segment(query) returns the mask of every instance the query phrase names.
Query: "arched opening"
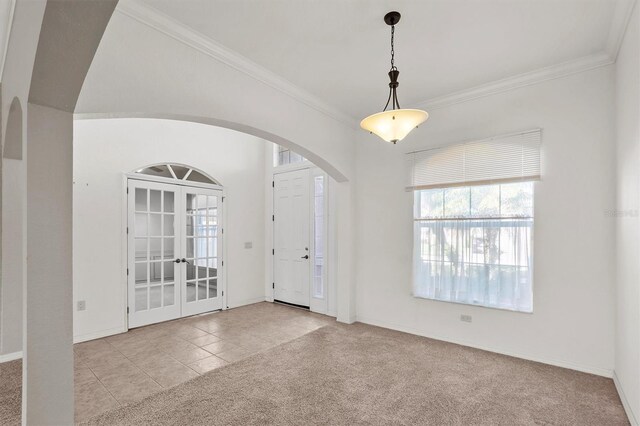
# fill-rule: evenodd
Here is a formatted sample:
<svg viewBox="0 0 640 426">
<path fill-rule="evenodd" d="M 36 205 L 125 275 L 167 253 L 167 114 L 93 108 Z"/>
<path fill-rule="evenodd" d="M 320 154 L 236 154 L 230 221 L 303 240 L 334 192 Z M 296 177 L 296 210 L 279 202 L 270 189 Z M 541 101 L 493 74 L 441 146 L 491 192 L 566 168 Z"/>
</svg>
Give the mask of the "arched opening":
<svg viewBox="0 0 640 426">
<path fill-rule="evenodd" d="M 157 164 L 148 165 L 133 171 L 132 173 L 166 179 L 172 180 L 176 183 L 201 183 L 222 186 L 221 183 L 203 171 L 189 165 L 174 163 L 159 163 Z"/>
<path fill-rule="evenodd" d="M 15 97 L 10 106 L 5 137 L 5 142 L 3 152 L 3 158 L 22 160 L 22 142 L 23 124 L 22 109 L 20 101 L 18 97 Z"/>
<path fill-rule="evenodd" d="M 1 215 L 2 237 L 2 275 L 0 283 L 1 291 L 0 303 L 1 319 L 3 326 L 0 338 L 0 347 L 2 354 L 19 353 L 22 349 L 22 307 L 24 274 L 23 267 L 23 199 L 25 191 L 24 173 L 25 169 L 22 159 L 23 135 L 23 113 L 20 101 L 16 96 L 10 106 L 4 142 L 2 165 L 2 211 Z"/>
<path fill-rule="evenodd" d="M 74 120 L 95 119 L 141 118 L 161 119 L 181 121 L 197 123 L 234 130 L 239 132 L 258 137 L 259 138 L 290 149 L 296 152 L 310 161 L 323 170 L 337 182 L 341 183 L 349 181 L 345 174 L 324 158 L 301 145 L 297 144 L 290 140 L 266 131 L 240 123 L 209 117 L 175 114 L 153 113 L 89 113 L 87 114 L 74 114 Z"/>
<path fill-rule="evenodd" d="M 227 250 L 228 290 L 225 295 L 231 308 L 263 300 L 273 300 L 274 286 L 274 230 L 286 216 L 283 211 L 272 222 L 274 212 L 273 194 L 279 183 L 274 177 L 289 171 L 275 165 L 272 156 L 274 144 L 251 135 L 226 128 L 191 121 L 138 118 L 84 119 L 75 121 L 74 184 L 74 281 L 75 301 L 91 306 L 93 311 L 83 316 L 76 315 L 76 339 L 83 340 L 105 327 L 101 321 L 86 321 L 87 315 L 100 315 L 116 325 L 128 306 L 131 314 L 135 305 L 125 305 L 122 300 L 136 300 L 128 296 L 125 265 L 129 262 L 126 251 L 128 235 L 120 229 L 130 216 L 122 207 L 134 191 L 129 184 L 129 195 L 113 177 L 125 173 L 127 178 L 188 186 L 190 178 L 198 171 L 213 185 L 225 185 L 224 215 L 227 226 L 224 233 Z M 299 169 L 306 167 L 310 171 L 304 178 L 308 183 L 305 197 L 307 209 L 297 209 L 290 212 L 307 216 L 308 241 L 298 244 L 303 252 L 297 258 L 309 255 L 304 267 L 309 268 L 308 303 L 298 302 L 314 311 L 336 315 L 337 280 L 328 274 L 331 265 L 335 265 L 335 238 L 326 230 L 335 228 L 334 215 L 328 210 L 337 206 L 340 201 L 324 202 L 325 193 L 336 194 L 336 182 L 308 160 L 310 164 L 290 164 Z M 101 276 L 96 276 L 93 267 L 97 259 L 93 248 L 97 239 L 101 241 L 100 258 L 121 258 L 121 263 L 104 263 Z M 146 207 L 135 213 L 155 215 L 160 208 L 149 209 L 145 206 L 153 200 L 142 188 L 140 204 Z M 84 218 L 94 216 L 98 205 L 103 219 L 99 230 Z M 149 284 L 155 287 L 160 274 L 149 266 Z M 162 206 L 161 195 L 155 191 L 153 205 Z M 107 287 L 114 297 L 105 298 L 99 295 Z M 129 265 L 129 277 L 135 273 L 135 265 Z M 129 235 L 135 235 L 134 226 L 129 225 Z M 119 242 L 112 238 L 119 233 L 123 238 Z M 137 262 L 141 263 L 149 256 L 143 255 Z M 332 247 L 319 247 L 326 242 Z M 99 164 L 93 160 L 99 156 Z M 152 297 L 147 293 L 140 297 Z M 139 281 L 148 279 L 140 276 Z"/>
</svg>

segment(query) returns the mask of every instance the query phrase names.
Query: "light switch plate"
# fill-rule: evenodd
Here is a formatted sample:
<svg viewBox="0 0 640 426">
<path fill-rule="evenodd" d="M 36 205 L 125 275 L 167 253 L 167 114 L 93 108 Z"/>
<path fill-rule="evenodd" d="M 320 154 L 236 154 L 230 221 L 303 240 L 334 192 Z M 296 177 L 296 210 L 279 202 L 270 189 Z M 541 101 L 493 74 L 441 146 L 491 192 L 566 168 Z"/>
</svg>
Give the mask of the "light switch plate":
<svg viewBox="0 0 640 426">
<path fill-rule="evenodd" d="M 245 242 L 244 244 L 244 248 L 247 249 L 251 249 L 253 245 L 252 246 L 252 242 Z"/>
<path fill-rule="evenodd" d="M 84 311 L 86 308 L 86 301 L 82 300 L 81 301 L 77 301 L 77 311 Z"/>
</svg>

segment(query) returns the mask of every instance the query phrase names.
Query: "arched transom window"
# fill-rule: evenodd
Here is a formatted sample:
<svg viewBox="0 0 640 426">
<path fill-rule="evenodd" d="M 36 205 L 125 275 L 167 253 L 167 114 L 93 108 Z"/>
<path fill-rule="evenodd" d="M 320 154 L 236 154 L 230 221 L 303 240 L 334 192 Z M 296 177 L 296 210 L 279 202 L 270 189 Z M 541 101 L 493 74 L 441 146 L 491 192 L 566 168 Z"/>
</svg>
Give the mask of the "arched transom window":
<svg viewBox="0 0 640 426">
<path fill-rule="evenodd" d="M 220 185 L 216 180 L 202 171 L 187 165 L 172 163 L 162 163 L 144 167 L 135 171 L 135 173 L 140 174 L 184 181 L 196 182 L 200 183 Z"/>
</svg>

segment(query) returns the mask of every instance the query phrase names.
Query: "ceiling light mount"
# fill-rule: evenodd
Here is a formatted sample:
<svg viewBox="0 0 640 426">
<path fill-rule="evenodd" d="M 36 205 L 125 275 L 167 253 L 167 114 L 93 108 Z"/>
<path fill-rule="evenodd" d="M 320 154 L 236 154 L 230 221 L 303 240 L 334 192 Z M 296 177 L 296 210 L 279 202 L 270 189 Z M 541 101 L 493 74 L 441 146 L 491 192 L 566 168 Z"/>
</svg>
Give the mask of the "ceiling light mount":
<svg viewBox="0 0 640 426">
<path fill-rule="evenodd" d="M 401 16 L 400 12 L 395 11 L 391 11 L 384 16 L 384 21 L 387 25 L 392 26 L 396 25 L 400 20 Z"/>
<path fill-rule="evenodd" d="M 414 128 L 428 119 L 428 115 L 425 111 L 413 109 L 401 109 L 397 97 L 397 92 L 399 72 L 395 64 L 395 55 L 394 44 L 395 26 L 400 20 L 401 16 L 399 12 L 395 11 L 391 11 L 384 16 L 384 22 L 391 27 L 391 67 L 388 75 L 390 80 L 389 87 L 389 94 L 387 102 L 382 112 L 371 115 L 361 121 L 361 127 L 371 133 L 374 133 L 386 141 L 395 144 L 404 138 Z M 391 103 L 391 110 L 387 111 L 390 101 Z"/>
</svg>

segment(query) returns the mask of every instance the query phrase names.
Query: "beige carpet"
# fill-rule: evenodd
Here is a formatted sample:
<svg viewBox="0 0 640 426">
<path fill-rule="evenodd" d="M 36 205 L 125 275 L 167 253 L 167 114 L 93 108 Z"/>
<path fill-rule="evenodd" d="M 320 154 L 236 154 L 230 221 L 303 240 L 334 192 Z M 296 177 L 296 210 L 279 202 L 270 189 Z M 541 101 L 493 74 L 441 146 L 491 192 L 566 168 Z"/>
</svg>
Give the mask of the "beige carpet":
<svg viewBox="0 0 640 426">
<path fill-rule="evenodd" d="M 0 364 L 0 425 L 6 426 L 13 425 L 21 425 L 21 400 L 22 364 L 21 360 L 17 360 Z"/>
<path fill-rule="evenodd" d="M 222 368 L 132 405 L 126 406 L 90 420 L 87 424 L 106 425 L 125 425 L 142 424 L 168 425 L 327 424 L 540 425 L 624 425 L 628 423 L 612 381 L 604 378 L 361 324 L 349 326 L 327 326 L 288 343 Z"/>
</svg>

